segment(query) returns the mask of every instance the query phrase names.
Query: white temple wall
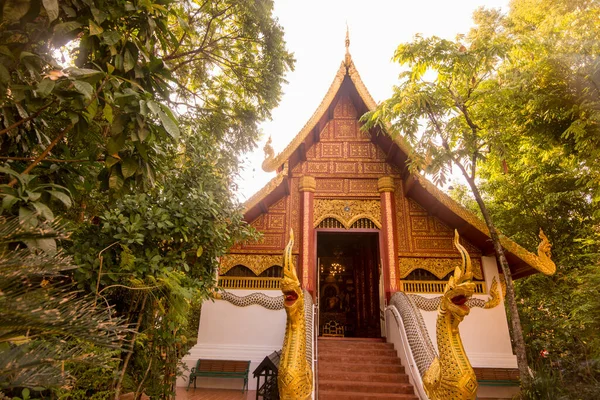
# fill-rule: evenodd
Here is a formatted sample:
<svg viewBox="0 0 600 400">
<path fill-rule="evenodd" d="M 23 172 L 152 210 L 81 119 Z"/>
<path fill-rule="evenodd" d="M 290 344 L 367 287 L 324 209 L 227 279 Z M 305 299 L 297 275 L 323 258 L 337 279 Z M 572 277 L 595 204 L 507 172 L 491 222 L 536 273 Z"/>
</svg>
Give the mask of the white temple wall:
<svg viewBox="0 0 600 400">
<path fill-rule="evenodd" d="M 253 305 L 245 307 L 238 307 L 224 300 L 206 301 L 202 306 L 198 337 L 197 343 L 181 361 L 189 367 L 177 381 L 177 386 L 187 387 L 189 372 L 199 358 L 212 359 L 245 360 L 251 360 L 248 390 L 256 390 L 256 381 L 253 377 L 252 372 L 265 357 L 277 350 L 281 350 L 285 331 L 286 314 L 284 310 L 272 311 L 257 305 Z M 196 378 L 196 387 L 202 387 L 236 389 L 242 390 L 243 379 L 217 378 Z M 270 290 L 236 290 L 232 289 L 227 291 L 240 297 L 255 293 L 262 293 L 268 296 L 275 297 L 282 295 L 280 291 Z"/>
<path fill-rule="evenodd" d="M 469 314 L 459 326 L 462 340 L 465 350 L 473 367 L 517 368 L 517 362 L 512 350 L 507 318 L 504 306 L 504 298 L 501 303 L 493 309 L 472 308 Z M 482 257 L 482 263 L 485 281 L 488 293 L 494 276 L 498 282 L 498 289 L 502 298 L 499 275 L 494 257 Z M 437 311 L 421 311 L 430 337 L 435 338 Z M 487 300 L 490 296 L 486 295 L 475 295 L 472 297 Z M 440 296 L 423 294 L 424 297 L 435 297 Z M 432 340 L 434 345 L 437 351 L 437 341 Z"/>
</svg>

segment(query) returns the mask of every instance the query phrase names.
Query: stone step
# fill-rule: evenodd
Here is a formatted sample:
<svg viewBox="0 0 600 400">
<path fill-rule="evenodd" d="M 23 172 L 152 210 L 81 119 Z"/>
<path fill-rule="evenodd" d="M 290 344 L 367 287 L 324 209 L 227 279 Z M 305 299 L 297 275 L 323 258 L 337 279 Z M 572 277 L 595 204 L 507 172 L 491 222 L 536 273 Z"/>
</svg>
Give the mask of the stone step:
<svg viewBox="0 0 600 400">
<path fill-rule="evenodd" d="M 405 374 L 405 369 L 400 363 L 394 364 L 342 364 L 335 362 L 319 361 L 318 365 L 319 371 L 333 371 L 356 372 L 381 373 L 396 373 Z"/>
<path fill-rule="evenodd" d="M 360 348 L 361 349 L 394 349 L 394 345 L 392 343 L 378 342 L 370 342 L 348 341 L 341 341 L 319 341 L 318 343 L 319 349 L 348 349 L 348 350 Z"/>
<path fill-rule="evenodd" d="M 399 358 L 395 356 L 376 356 L 362 355 L 360 356 L 349 354 L 340 353 L 342 354 L 329 354 L 325 355 L 319 354 L 318 359 L 319 362 L 329 362 L 349 364 L 381 364 L 383 365 L 396 364 L 400 365 L 401 363 Z"/>
<path fill-rule="evenodd" d="M 326 337 L 322 336 L 318 338 L 319 343 L 320 342 L 338 342 L 342 341 L 361 342 L 365 343 L 370 342 L 375 342 L 386 343 L 386 339 L 381 337 L 373 338 L 366 338 L 344 337 Z"/>
<path fill-rule="evenodd" d="M 419 400 L 415 395 L 407 394 L 402 394 L 388 393 L 383 395 L 380 393 L 347 392 L 343 392 L 324 390 L 318 392 L 319 400 L 361 400 L 386 399 L 416 400 Z"/>
<path fill-rule="evenodd" d="M 378 356 L 397 357 L 397 353 L 394 349 L 384 348 L 383 349 L 373 348 L 365 349 L 361 347 L 357 347 L 352 349 L 320 347 L 318 351 L 319 356 L 323 356 L 336 355 L 343 353 L 348 355 L 361 356 Z"/>
<path fill-rule="evenodd" d="M 408 383 L 409 380 L 407 375 L 400 373 L 389 373 L 367 372 L 368 371 L 360 372 L 352 372 L 341 370 L 327 370 L 320 367 L 318 374 L 319 381 L 324 380 L 324 381 L 367 382 L 376 382 L 399 383 Z"/>
<path fill-rule="evenodd" d="M 390 393 L 403 394 L 415 394 L 412 385 L 405 383 L 373 382 L 357 382 L 337 381 L 319 380 L 319 391 L 351 392 L 388 394 Z"/>
</svg>

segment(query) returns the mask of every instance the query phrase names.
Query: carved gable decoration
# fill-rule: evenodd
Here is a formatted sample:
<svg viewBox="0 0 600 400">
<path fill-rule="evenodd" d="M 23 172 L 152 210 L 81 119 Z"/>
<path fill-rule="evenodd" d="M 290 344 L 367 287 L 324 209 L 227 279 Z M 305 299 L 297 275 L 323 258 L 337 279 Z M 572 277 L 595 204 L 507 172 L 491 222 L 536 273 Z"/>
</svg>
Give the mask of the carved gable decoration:
<svg viewBox="0 0 600 400">
<path fill-rule="evenodd" d="M 334 218 L 343 224 L 346 229 L 349 229 L 353 223 L 362 218 L 366 218 L 370 220 L 379 228 L 381 228 L 381 206 L 379 200 L 346 200 L 324 199 L 315 199 L 314 204 L 314 217 L 313 226 L 318 226 L 320 222 L 327 218 Z"/>
<path fill-rule="evenodd" d="M 288 197 L 284 197 L 273 204 L 269 207 L 267 213 L 261 214 L 249 224 L 263 234 L 262 238 L 257 242 L 252 242 L 238 243 L 231 250 L 242 250 L 252 252 L 271 252 L 275 250 L 284 249 L 287 220 L 287 209 Z"/>
<path fill-rule="evenodd" d="M 399 255 L 408 257 L 412 256 L 437 257 L 456 257 L 457 254 L 453 244 L 453 229 L 444 224 L 438 217 L 432 215 L 424 208 L 412 199 L 408 198 L 404 198 L 397 202 L 398 230 L 405 230 L 408 240 L 399 244 Z M 481 257 L 481 251 L 463 238 L 459 240 L 473 258 Z"/>
<path fill-rule="evenodd" d="M 326 189 L 327 194 L 336 192 L 347 195 L 353 188 L 343 179 L 356 179 L 357 177 L 375 179 L 384 174 L 398 173 L 397 167 L 386 162 L 386 153 L 372 142 L 369 132 L 360 130 L 359 115 L 349 96 L 343 94 L 335 105 L 333 112 L 333 118 L 328 121 L 319 133 L 319 141 L 310 146 L 306 151 L 306 161 L 300 163 L 293 168 L 293 172 L 311 175 L 317 178 L 333 178 Z M 360 195 L 365 194 L 364 189 Z M 346 186 L 342 190 L 342 184 Z"/>
<path fill-rule="evenodd" d="M 358 115 L 356 110 L 354 106 L 348 96 L 343 96 L 337 103 L 334 109 L 334 113 L 333 114 L 335 119 L 340 119 L 344 118 L 353 119 L 357 119 Z"/>
</svg>

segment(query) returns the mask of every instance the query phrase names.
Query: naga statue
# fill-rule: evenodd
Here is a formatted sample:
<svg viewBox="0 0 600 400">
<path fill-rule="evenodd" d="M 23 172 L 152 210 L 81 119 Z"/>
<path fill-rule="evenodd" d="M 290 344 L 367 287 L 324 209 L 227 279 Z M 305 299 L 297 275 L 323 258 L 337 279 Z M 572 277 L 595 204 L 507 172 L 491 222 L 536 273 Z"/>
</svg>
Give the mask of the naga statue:
<svg viewBox="0 0 600 400">
<path fill-rule="evenodd" d="M 435 357 L 423 377 L 423 385 L 426 393 L 431 400 L 475 400 L 478 385 L 475 373 L 467 357 L 462 343 L 458 326 L 471 310 L 466 303 L 474 295 L 475 285 L 472 281 L 472 268 L 470 256 L 463 246 L 459 242 L 459 234 L 455 232 L 454 244 L 462 256 L 462 267 L 456 267 L 454 274 L 450 279 L 441 298 L 436 325 L 436 333 L 439 356 Z"/>
<path fill-rule="evenodd" d="M 312 398 L 312 369 L 306 357 L 306 326 L 304 301 L 304 293 L 301 288 L 292 259 L 292 251 L 294 240 L 293 231 L 290 231 L 290 240 L 284 251 L 284 276 L 281 283 L 281 289 L 283 293 L 284 305 L 287 317 L 285 334 L 278 374 L 278 384 L 279 392 L 281 400 L 300 400 Z"/>
</svg>

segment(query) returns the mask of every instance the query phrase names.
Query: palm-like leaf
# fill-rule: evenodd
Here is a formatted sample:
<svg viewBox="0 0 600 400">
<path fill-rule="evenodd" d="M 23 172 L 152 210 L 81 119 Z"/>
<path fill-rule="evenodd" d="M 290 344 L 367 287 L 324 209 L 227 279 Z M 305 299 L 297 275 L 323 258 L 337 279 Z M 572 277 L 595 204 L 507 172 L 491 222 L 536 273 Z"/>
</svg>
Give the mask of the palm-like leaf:
<svg viewBox="0 0 600 400">
<path fill-rule="evenodd" d="M 127 329 L 120 320 L 113 317 L 112 309 L 102 303 L 96 304 L 94 297 L 83 296 L 70 285 L 65 283 L 64 271 L 75 269 L 71 259 L 60 251 L 50 252 L 25 247 L 21 244 L 26 240 L 51 239 L 64 239 L 68 237 L 64 225 L 58 220 L 39 225 L 33 230 L 27 222 L 15 219 L 0 219 L 0 323 L 0 388 L 51 386 L 62 384 L 69 378 L 68 371 L 64 371 L 64 363 L 85 362 L 100 364 L 107 362 L 108 355 L 86 350 L 85 342 L 107 348 L 119 348 Z"/>
</svg>

